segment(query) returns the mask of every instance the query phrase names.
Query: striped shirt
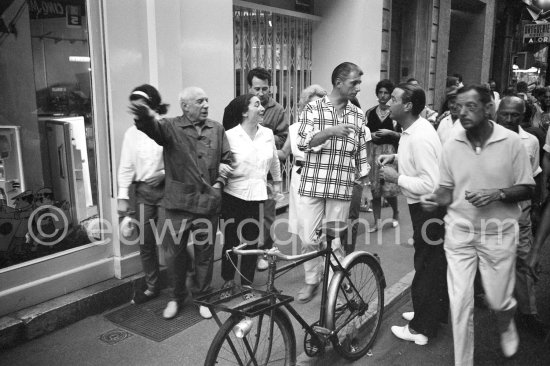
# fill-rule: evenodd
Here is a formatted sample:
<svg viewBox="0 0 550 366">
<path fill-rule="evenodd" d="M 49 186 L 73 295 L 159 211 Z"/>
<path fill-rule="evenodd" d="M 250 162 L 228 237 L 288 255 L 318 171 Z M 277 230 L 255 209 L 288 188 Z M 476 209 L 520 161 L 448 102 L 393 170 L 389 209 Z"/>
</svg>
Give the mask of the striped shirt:
<svg viewBox="0 0 550 366">
<path fill-rule="evenodd" d="M 367 159 L 367 141 L 370 140 L 368 130 L 365 126 L 363 112 L 350 102 L 346 106 L 342 116 L 338 116 L 337 111 L 327 96 L 326 96 L 307 105 L 300 115 L 297 145 L 300 150 L 305 151 L 306 159 L 301 175 L 301 180 L 298 193 L 303 196 L 344 200 L 351 200 L 353 185 L 357 174 L 361 177 L 366 176 L 370 169 Z M 331 137 L 322 145 L 310 147 L 309 143 L 315 134 L 323 130 L 341 124 L 352 124 L 357 128 L 346 137 Z"/>
</svg>

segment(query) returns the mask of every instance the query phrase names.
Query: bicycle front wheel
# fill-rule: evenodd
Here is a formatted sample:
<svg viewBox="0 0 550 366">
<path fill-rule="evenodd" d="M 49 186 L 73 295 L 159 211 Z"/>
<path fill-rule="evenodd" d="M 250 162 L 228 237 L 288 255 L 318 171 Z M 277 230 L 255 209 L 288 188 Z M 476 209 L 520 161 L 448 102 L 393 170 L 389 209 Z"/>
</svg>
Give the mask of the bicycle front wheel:
<svg viewBox="0 0 550 366">
<path fill-rule="evenodd" d="M 224 323 L 217 333 L 208 351 L 205 366 L 220 365 L 254 365 L 253 357 L 258 365 L 277 365 L 294 366 L 296 361 L 296 343 L 295 336 L 291 322 L 283 311 L 279 309 L 274 309 L 251 319 L 252 323 L 250 331 L 245 337 L 241 338 L 236 337 L 233 328 L 244 318 L 233 315 Z M 249 344 L 251 352 L 247 349 L 245 341 Z"/>
<path fill-rule="evenodd" d="M 355 360 L 365 355 L 372 346 L 379 330 L 383 314 L 384 295 L 382 270 L 377 260 L 366 252 L 356 252 L 351 255 L 350 261 L 343 264 L 349 274 L 349 280 L 342 271 L 335 274 L 330 284 L 327 307 L 327 327 L 336 333 L 333 343 L 335 350 L 343 357 L 350 360 Z"/>
</svg>

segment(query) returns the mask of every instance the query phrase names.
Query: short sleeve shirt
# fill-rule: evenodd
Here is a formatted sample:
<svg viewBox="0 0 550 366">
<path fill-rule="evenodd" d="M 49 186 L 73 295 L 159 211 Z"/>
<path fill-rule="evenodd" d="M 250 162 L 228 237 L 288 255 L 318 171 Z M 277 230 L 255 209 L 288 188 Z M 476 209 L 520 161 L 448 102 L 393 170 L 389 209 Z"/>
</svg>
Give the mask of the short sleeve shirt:
<svg viewBox="0 0 550 366">
<path fill-rule="evenodd" d="M 302 170 L 299 191 L 300 195 L 311 197 L 336 199 L 350 201 L 354 182 L 357 175 L 361 177 L 366 176 L 370 170 L 367 157 L 367 144 L 370 134 L 364 124 L 363 112 L 349 101 L 345 108 L 343 115 L 339 116 L 335 108 L 326 96 L 306 105 L 300 116 L 297 144 L 299 149 L 305 152 L 305 163 Z M 355 126 L 355 130 L 346 137 L 331 137 L 318 149 L 310 148 L 309 143 L 315 134 L 323 130 L 341 124 L 351 124 Z"/>
<path fill-rule="evenodd" d="M 453 201 L 449 207 L 445 219 L 446 225 L 453 225 L 453 228 L 463 232 L 475 232 L 494 233 L 512 231 L 520 213 L 519 204 L 499 201 L 493 202 L 483 207 L 477 208 L 465 199 L 466 192 L 483 189 L 500 189 L 507 188 L 517 185 L 535 186 L 530 162 L 518 134 L 492 122 L 494 130 L 483 148 L 477 152 L 473 148 L 466 135 L 466 131 L 461 131 L 447 142 L 443 151 L 440 169 L 440 187 L 453 189 Z"/>
</svg>

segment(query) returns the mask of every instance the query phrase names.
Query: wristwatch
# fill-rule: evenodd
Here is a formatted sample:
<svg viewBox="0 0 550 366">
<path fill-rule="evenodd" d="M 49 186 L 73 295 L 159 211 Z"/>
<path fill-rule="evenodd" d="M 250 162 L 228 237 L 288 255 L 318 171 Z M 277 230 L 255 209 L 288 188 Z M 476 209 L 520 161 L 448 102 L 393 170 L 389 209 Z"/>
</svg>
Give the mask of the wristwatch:
<svg viewBox="0 0 550 366">
<path fill-rule="evenodd" d="M 502 190 L 504 189 L 499 189 L 499 199 L 502 201 L 506 199 L 506 195 L 504 191 Z"/>
</svg>

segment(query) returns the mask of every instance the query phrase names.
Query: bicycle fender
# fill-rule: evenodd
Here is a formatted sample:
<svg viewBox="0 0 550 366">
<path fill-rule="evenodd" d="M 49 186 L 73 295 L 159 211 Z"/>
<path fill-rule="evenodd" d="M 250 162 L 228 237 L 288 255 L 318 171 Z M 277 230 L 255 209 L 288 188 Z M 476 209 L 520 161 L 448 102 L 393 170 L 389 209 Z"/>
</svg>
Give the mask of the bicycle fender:
<svg viewBox="0 0 550 366">
<path fill-rule="evenodd" d="M 356 251 L 352 253 L 351 253 L 345 257 L 341 264 L 345 268 L 356 258 L 363 255 L 367 255 L 375 260 L 374 265 L 381 275 L 381 284 L 383 289 L 387 288 L 386 287 L 386 282 L 384 273 L 380 264 L 380 259 L 375 255 L 371 253 L 364 251 Z"/>
<path fill-rule="evenodd" d="M 385 277 L 380 264 L 378 258 L 372 254 L 364 251 L 358 251 L 348 254 L 341 263 L 343 268 L 347 268 L 348 265 L 356 258 L 362 256 L 367 256 L 371 258 L 376 271 L 379 271 L 381 278 L 381 283 L 382 289 L 385 289 L 386 285 Z M 341 277 L 344 277 L 344 273 L 341 271 L 337 271 L 333 276 L 329 285 L 327 292 L 327 309 L 334 309 L 335 302 L 337 301 L 336 295 L 338 291 L 338 285 L 341 281 Z M 334 324 L 332 324 L 332 318 L 329 310 L 325 314 L 325 325 L 330 329 L 334 329 Z M 334 297 L 329 295 L 334 294 Z"/>
</svg>

